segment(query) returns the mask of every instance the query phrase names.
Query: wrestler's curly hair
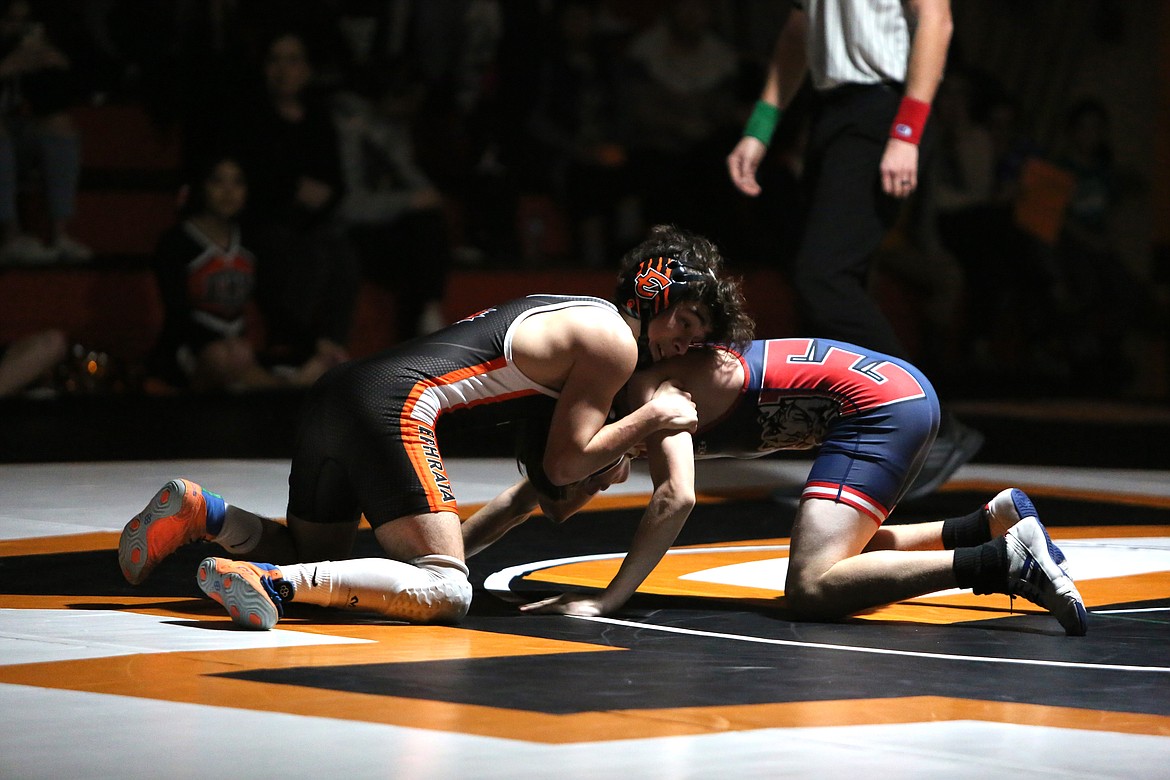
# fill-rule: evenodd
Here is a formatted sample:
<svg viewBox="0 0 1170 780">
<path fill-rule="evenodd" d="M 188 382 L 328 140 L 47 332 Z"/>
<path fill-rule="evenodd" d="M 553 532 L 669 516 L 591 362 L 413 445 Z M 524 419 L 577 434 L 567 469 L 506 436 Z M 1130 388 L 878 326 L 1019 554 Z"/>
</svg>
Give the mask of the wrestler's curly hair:
<svg viewBox="0 0 1170 780">
<path fill-rule="evenodd" d="M 755 323 L 747 312 L 740 278 L 725 275 L 723 257 L 714 243 L 703 237 L 671 225 L 657 225 L 650 230 L 647 238 L 624 255 L 620 265 L 615 303 L 628 312 L 637 273 L 645 260 L 659 257 L 674 259 L 688 271 L 686 286 L 671 301 L 672 306 L 682 301 L 699 301 L 706 305 L 712 318 L 712 330 L 708 340 L 744 349 L 754 337 Z"/>
<path fill-rule="evenodd" d="M 547 476 L 543 464 L 551 422 L 551 415 L 529 417 L 513 422 L 516 427 L 515 448 L 516 459 L 521 471 L 536 490 L 543 496 L 554 501 L 564 499 L 570 486 L 556 486 Z"/>
</svg>

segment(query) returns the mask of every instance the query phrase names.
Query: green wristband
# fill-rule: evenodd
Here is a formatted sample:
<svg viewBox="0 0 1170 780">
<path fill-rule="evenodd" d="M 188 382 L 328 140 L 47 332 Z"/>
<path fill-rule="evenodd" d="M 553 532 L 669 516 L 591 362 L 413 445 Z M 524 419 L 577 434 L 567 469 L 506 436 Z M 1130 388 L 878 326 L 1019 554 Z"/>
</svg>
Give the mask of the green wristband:
<svg viewBox="0 0 1170 780">
<path fill-rule="evenodd" d="M 770 144 L 781 114 L 779 107 L 758 99 L 755 105 L 753 111 L 746 124 L 743 135 L 758 138 L 766 147 Z"/>
</svg>

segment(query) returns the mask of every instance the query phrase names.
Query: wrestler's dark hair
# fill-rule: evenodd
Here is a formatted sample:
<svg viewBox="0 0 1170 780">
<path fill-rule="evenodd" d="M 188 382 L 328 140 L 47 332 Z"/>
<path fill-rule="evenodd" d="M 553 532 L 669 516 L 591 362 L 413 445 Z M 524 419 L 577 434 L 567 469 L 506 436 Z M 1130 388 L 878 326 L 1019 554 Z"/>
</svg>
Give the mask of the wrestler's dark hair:
<svg viewBox="0 0 1170 780">
<path fill-rule="evenodd" d="M 517 421 L 516 450 L 516 458 L 521 471 L 537 491 L 544 497 L 555 501 L 563 499 L 566 495 L 568 486 L 558 486 L 551 482 L 544 470 L 543 461 L 546 450 L 549 431 L 551 424 L 551 415 L 540 415 Z"/>
<path fill-rule="evenodd" d="M 724 272 L 724 259 L 715 245 L 710 240 L 671 225 L 659 225 L 652 228 L 644 241 L 626 253 L 621 262 L 615 298 L 615 304 L 628 314 L 642 320 L 643 333 L 647 325 L 645 315 L 656 316 L 667 308 L 685 301 L 698 301 L 705 304 L 710 313 L 712 330 L 707 340 L 743 349 L 754 337 L 755 324 L 747 312 L 740 279 L 726 276 Z M 651 290 L 651 297 L 647 297 L 642 280 L 649 271 L 669 283 Z"/>
</svg>

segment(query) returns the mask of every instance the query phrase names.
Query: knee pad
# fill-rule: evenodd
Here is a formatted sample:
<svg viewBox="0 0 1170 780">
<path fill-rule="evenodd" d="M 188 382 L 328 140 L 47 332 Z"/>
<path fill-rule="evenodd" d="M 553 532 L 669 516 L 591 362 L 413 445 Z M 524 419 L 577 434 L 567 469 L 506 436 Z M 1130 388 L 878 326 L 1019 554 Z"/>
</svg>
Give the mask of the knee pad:
<svg viewBox="0 0 1170 780">
<path fill-rule="evenodd" d="M 455 622 L 465 617 L 471 603 L 472 593 L 466 565 L 457 558 L 443 555 L 425 555 L 408 562 L 384 558 L 370 558 L 329 561 L 285 567 L 285 577 L 297 579 L 297 600 L 335 608 L 372 611 L 390 618 L 416 623 Z M 309 587 L 310 570 L 313 586 Z"/>
<path fill-rule="evenodd" d="M 465 563 L 451 556 L 432 554 L 413 559 L 409 562 L 425 575 L 425 580 L 404 589 L 399 596 L 408 603 L 403 605 L 418 616 L 411 618 L 419 622 L 457 622 L 467 615 L 472 599 L 472 588 L 468 579 L 469 571 Z"/>
</svg>

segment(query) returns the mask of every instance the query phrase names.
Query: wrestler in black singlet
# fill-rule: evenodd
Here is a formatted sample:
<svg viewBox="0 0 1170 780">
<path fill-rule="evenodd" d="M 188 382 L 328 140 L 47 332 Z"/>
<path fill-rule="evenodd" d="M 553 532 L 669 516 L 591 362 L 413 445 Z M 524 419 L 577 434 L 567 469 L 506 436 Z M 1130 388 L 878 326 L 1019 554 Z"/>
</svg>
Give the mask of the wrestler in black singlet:
<svg viewBox="0 0 1170 780">
<path fill-rule="evenodd" d="M 559 392 L 530 380 L 512 362 L 511 340 L 518 325 L 533 314 L 577 306 L 597 307 L 605 316 L 621 317 L 614 305 L 599 298 L 536 294 L 481 311 L 430 335 L 415 339 L 387 352 L 338 366 L 322 377 L 309 393 L 298 436 L 290 475 L 289 514 L 307 522 L 354 522 L 363 512 L 373 527 L 403 516 L 442 511 L 456 511 L 456 501 L 434 434 L 438 417 L 489 404 L 502 420 L 551 413 Z"/>
</svg>

